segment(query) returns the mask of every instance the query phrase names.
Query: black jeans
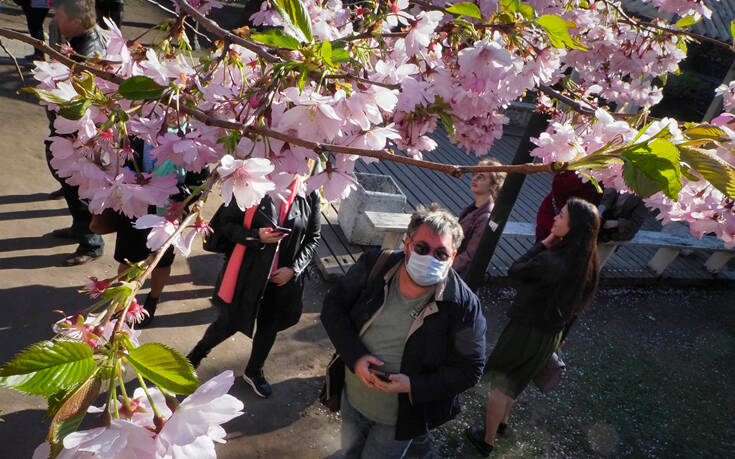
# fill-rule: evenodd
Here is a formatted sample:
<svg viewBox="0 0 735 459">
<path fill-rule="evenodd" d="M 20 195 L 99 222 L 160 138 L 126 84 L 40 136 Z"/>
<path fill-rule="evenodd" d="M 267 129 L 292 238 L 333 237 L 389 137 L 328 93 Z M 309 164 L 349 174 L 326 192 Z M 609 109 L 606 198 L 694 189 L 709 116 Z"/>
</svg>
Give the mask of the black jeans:
<svg viewBox="0 0 735 459">
<path fill-rule="evenodd" d="M 247 374 L 255 374 L 261 372 L 277 336 L 278 326 L 276 318 L 272 315 L 259 313 L 256 322 L 256 330 L 253 338 L 251 355 L 245 370 Z M 217 318 L 207 329 L 204 335 L 194 348 L 189 355 L 190 360 L 196 365 L 217 345 L 236 333 L 239 329 L 238 325 L 227 319 L 221 312 Z M 269 283 L 261 304 L 260 312 L 264 311 L 268 306 L 273 289 L 277 288 L 275 284 Z"/>
<path fill-rule="evenodd" d="M 100 26 L 106 29 L 108 28 L 104 23 L 102 18 L 108 17 L 120 28 L 122 22 L 124 2 L 120 1 L 120 2 L 108 0 L 96 0 L 95 5 L 97 21 Z"/>
<path fill-rule="evenodd" d="M 88 204 L 80 199 L 78 193 L 78 187 L 68 185 L 63 178 L 59 177 L 57 173 L 51 165 L 50 161 L 52 157 L 52 153 L 50 149 L 51 141 L 45 141 L 46 149 L 46 157 L 48 166 L 54 178 L 60 182 L 62 191 L 72 218 L 71 230 L 75 233 L 76 239 L 79 245 L 75 251 L 75 254 L 82 255 L 88 255 L 94 257 L 98 257 L 102 255 L 104 250 L 104 242 L 101 236 L 91 232 L 89 228 L 92 216 L 88 208 Z M 55 130 L 53 130 L 53 121 L 50 121 L 51 127 L 51 135 L 55 135 Z"/>
<path fill-rule="evenodd" d="M 44 21 L 49 11 L 49 8 L 31 8 L 31 0 L 29 0 L 21 5 L 26 18 L 29 34 L 34 38 L 41 40 L 45 40 L 43 26 Z"/>
</svg>

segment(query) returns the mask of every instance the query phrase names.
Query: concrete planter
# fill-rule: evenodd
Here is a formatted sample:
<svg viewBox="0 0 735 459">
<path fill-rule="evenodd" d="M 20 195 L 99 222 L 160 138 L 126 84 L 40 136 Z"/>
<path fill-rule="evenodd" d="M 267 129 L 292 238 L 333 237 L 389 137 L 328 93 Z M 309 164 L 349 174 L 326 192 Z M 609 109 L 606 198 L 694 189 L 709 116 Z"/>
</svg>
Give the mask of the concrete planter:
<svg viewBox="0 0 735 459">
<path fill-rule="evenodd" d="M 354 173 L 357 180 L 357 188 L 345 199 L 341 200 L 338 217 L 338 221 L 343 232 L 351 243 L 362 245 L 381 245 L 384 236 L 383 232 L 376 232 L 364 214 L 365 211 L 395 212 L 399 213 L 404 211 L 407 207 L 405 196 L 392 178 L 386 175 L 363 173 Z"/>
</svg>

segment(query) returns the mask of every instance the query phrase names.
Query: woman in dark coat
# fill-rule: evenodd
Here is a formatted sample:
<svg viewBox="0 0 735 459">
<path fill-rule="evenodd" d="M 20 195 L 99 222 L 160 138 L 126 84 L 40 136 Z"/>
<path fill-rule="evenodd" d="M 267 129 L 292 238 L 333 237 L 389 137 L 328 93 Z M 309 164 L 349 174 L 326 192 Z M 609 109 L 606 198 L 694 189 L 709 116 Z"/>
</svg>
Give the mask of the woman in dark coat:
<svg viewBox="0 0 735 459">
<path fill-rule="evenodd" d="M 464 234 L 464 238 L 453 263 L 453 269 L 464 277 L 469 266 L 476 252 L 494 206 L 494 202 L 507 174 L 503 172 L 484 172 L 473 174 L 470 189 L 475 196 L 475 201 L 464 208 L 458 218 Z M 477 166 L 501 166 L 502 164 L 493 158 L 489 158 L 480 161 Z"/>
<path fill-rule="evenodd" d="M 279 215 L 282 204 L 266 196 L 255 209 L 249 229 L 243 226 L 245 213 L 238 208 L 234 200 L 222 210 L 219 234 L 232 244 L 233 249 L 227 250 L 225 264 L 215 287 L 213 302 L 218 310 L 218 317 L 208 328 L 203 337 L 187 357 L 196 368 L 212 348 L 239 331 L 253 339 L 252 351 L 244 376 L 245 381 L 252 386 L 257 395 L 266 399 L 272 391 L 263 374 L 263 366 L 276 338 L 277 333 L 297 323 L 302 311 L 303 274 L 319 244 L 321 223 L 320 212 L 320 198 L 317 192 L 306 195 L 302 185 L 279 226 Z M 243 244 L 246 249 L 238 272 L 233 294 L 223 293 L 223 279 L 236 244 Z M 291 229 L 289 233 L 281 232 L 277 227 Z M 257 331 L 253 333 L 257 321 Z"/>
<path fill-rule="evenodd" d="M 485 366 L 485 372 L 490 374 L 492 390 L 487 408 L 486 428 L 474 426 L 467 430 L 468 437 L 481 454 L 488 456 L 492 450 L 497 433 L 504 433 L 510 411 L 515 400 L 530 382 L 546 365 L 551 355 L 558 347 L 571 324 L 590 302 L 598 284 L 599 268 L 596 249 L 600 220 L 597 208 L 589 202 L 576 198 L 570 198 L 555 219 L 550 234 L 517 260 L 509 270 L 508 276 L 520 282 L 517 288 L 517 295 L 507 314 L 511 320 L 501 334 Z"/>
</svg>

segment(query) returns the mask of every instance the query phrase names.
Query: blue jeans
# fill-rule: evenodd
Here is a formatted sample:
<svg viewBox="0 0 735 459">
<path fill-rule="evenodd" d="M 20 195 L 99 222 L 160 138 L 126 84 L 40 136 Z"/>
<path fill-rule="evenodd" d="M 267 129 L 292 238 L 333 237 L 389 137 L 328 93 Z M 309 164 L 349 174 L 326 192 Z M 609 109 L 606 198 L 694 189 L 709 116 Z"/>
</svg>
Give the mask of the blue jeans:
<svg viewBox="0 0 735 459">
<path fill-rule="evenodd" d="M 367 418 L 351 406 L 343 390 L 341 401 L 342 422 L 341 433 L 341 444 L 344 457 L 350 459 L 354 458 L 375 459 L 399 459 L 403 458 L 412 440 L 395 440 L 395 427 L 378 423 Z"/>
</svg>

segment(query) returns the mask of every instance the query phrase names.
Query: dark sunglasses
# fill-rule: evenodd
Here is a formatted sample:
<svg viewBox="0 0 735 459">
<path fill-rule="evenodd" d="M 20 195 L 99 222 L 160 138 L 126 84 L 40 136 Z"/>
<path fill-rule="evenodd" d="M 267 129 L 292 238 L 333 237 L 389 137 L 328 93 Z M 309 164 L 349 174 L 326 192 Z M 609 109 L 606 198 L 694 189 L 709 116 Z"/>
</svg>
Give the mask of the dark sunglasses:
<svg viewBox="0 0 735 459">
<path fill-rule="evenodd" d="M 452 256 L 442 247 L 433 249 L 426 243 L 422 241 L 416 242 L 414 244 L 412 240 L 413 251 L 419 255 L 427 255 L 431 253 L 433 257 L 439 261 L 443 262 L 448 260 Z"/>
</svg>

